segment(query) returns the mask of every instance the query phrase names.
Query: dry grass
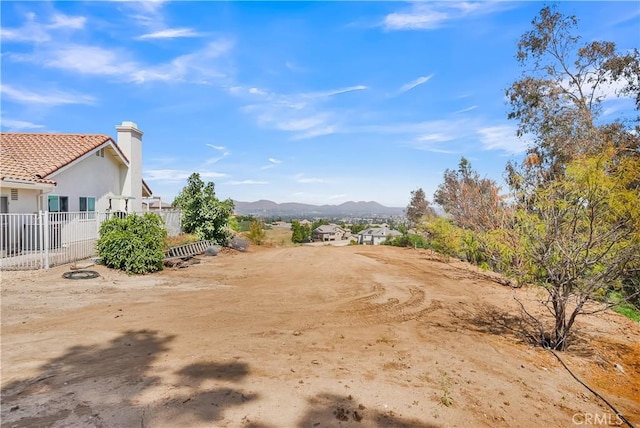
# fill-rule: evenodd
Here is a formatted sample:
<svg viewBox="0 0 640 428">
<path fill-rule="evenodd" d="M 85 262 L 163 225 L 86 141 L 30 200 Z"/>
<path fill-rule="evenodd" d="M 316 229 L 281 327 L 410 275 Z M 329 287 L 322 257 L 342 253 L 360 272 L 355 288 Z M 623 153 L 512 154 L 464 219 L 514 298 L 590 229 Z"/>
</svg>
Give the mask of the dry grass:
<svg viewBox="0 0 640 428">
<path fill-rule="evenodd" d="M 272 228 L 265 231 L 266 232 L 265 246 L 276 247 L 288 247 L 296 245 L 291 242 L 292 232 L 290 229 L 282 228 Z"/>
</svg>

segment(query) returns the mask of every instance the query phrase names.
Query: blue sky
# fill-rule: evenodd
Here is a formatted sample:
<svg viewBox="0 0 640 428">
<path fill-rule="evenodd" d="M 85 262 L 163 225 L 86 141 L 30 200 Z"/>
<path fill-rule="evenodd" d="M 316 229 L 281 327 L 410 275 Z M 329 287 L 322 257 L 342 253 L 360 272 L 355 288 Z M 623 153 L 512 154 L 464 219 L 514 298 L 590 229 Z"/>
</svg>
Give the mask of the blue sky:
<svg viewBox="0 0 640 428">
<path fill-rule="evenodd" d="M 97 133 L 115 136 L 115 125 L 125 120 L 135 121 L 143 132 L 144 176 L 156 195 L 172 201 L 192 172 L 200 172 L 205 181 L 215 181 L 218 197 L 244 201 L 265 200 L 333 205 L 347 201 L 374 200 L 389 206 L 406 206 L 413 190 L 421 186 L 431 198 L 446 168 L 455 168 L 464 155 L 481 174 L 501 182 L 506 161 L 521 158 L 527 142 L 515 138 L 515 123 L 508 121 L 504 90 L 521 75 L 515 56 L 518 40 L 543 5 L 539 2 L 266 2 L 131 2 L 121 1 L 1 2 L 1 114 L 3 131 Z M 560 12 L 577 15 L 583 41 L 602 40 L 615 41 L 620 51 L 638 47 L 640 36 L 640 5 L 636 2 L 559 2 Z M 631 108 L 630 100 L 612 100 L 605 104 L 605 114 L 614 115 Z"/>
</svg>

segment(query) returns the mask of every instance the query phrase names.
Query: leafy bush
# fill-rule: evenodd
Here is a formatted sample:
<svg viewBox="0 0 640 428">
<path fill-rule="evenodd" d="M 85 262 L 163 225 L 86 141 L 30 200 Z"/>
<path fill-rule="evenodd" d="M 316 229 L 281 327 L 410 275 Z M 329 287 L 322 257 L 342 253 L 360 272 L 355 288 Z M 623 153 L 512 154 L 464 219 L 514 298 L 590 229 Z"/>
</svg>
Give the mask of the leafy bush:
<svg viewBox="0 0 640 428">
<path fill-rule="evenodd" d="M 409 247 L 425 249 L 429 247 L 427 240 L 423 237 L 419 235 L 411 234 L 406 234 L 388 239 L 382 245 L 387 245 L 403 247 Z"/>
<path fill-rule="evenodd" d="M 265 241 L 266 235 L 264 224 L 262 220 L 255 220 L 250 223 L 249 230 L 246 234 L 247 238 L 253 243 L 257 245 L 261 245 Z"/>
<path fill-rule="evenodd" d="M 145 213 L 144 215 L 130 214 L 123 218 L 114 217 L 101 224 L 100 231 L 100 237 L 97 243 L 97 251 L 106 266 L 124 271 L 130 274 L 140 274 L 163 270 L 164 244 L 167 233 L 162 220 L 156 213 Z"/>
<path fill-rule="evenodd" d="M 305 224 L 300 224 L 300 221 L 294 220 L 291 226 L 292 233 L 291 240 L 294 243 L 299 243 L 310 242 L 312 235 L 312 226 Z"/>
<path fill-rule="evenodd" d="M 449 220 L 442 218 L 437 218 L 429 223 L 426 227 L 429 237 L 430 245 L 433 250 L 447 256 L 463 258 L 465 254 L 464 247 L 464 230 L 456 226 Z"/>
<path fill-rule="evenodd" d="M 640 310 L 633 305 L 629 303 L 623 303 L 613 308 L 614 311 L 636 322 L 640 322 Z"/>
<path fill-rule="evenodd" d="M 215 194 L 215 187 L 213 182 L 204 183 L 198 173 L 193 173 L 188 179 L 187 184 L 173 202 L 174 207 L 181 209 L 183 213 L 182 226 L 184 232 L 194 234 L 201 240 L 210 240 L 217 244 L 224 245 L 232 235 L 229 225 L 229 221 L 234 209 L 234 202 L 230 199 L 220 201 Z"/>
</svg>

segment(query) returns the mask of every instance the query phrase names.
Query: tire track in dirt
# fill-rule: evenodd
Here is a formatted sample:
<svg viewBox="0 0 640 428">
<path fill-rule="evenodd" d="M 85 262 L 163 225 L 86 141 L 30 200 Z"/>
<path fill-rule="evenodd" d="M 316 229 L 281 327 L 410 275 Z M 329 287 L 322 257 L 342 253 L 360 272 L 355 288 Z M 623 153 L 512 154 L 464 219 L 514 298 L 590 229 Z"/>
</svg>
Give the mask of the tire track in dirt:
<svg viewBox="0 0 640 428">
<path fill-rule="evenodd" d="M 338 310 L 343 313 L 359 319 L 366 324 L 378 324 L 394 322 L 401 322 L 416 319 L 436 310 L 442 308 L 442 302 L 438 300 L 431 300 L 429 305 L 427 305 L 426 294 L 424 290 L 416 286 L 409 286 L 400 290 L 401 298 L 395 297 L 388 297 L 391 295 L 382 284 L 374 284 L 370 293 L 364 296 L 353 299 L 341 305 Z"/>
</svg>

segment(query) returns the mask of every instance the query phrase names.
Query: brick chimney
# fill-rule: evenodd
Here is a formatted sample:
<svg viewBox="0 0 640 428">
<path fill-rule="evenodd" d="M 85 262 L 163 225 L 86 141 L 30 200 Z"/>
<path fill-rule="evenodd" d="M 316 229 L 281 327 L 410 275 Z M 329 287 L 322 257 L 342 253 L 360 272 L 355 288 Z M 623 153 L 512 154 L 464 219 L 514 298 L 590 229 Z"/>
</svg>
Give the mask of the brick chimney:
<svg viewBox="0 0 640 428">
<path fill-rule="evenodd" d="M 116 125 L 117 135 L 117 144 L 129 162 L 129 167 L 126 173 L 122 189 L 122 196 L 134 198 L 128 201 L 128 212 L 142 212 L 142 138 L 143 132 L 138 129 L 136 123 L 129 121 L 123 121 L 121 125 Z M 122 210 L 125 210 L 125 201 L 120 204 Z"/>
</svg>

